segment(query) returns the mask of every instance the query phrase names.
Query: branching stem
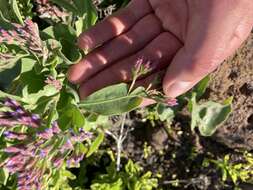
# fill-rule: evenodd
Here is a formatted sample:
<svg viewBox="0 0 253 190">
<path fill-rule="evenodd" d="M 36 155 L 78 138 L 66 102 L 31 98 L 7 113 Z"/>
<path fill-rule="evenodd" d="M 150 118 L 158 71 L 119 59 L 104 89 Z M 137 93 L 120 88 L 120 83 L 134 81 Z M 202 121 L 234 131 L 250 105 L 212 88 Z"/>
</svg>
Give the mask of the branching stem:
<svg viewBox="0 0 253 190">
<path fill-rule="evenodd" d="M 124 133 L 124 129 L 126 118 L 126 114 L 123 114 L 121 123 L 119 137 L 117 143 L 117 162 L 116 160 L 117 171 L 120 171 L 121 159 L 122 145 L 127 135 L 127 131 L 128 131 L 127 129 L 126 133 Z"/>
</svg>

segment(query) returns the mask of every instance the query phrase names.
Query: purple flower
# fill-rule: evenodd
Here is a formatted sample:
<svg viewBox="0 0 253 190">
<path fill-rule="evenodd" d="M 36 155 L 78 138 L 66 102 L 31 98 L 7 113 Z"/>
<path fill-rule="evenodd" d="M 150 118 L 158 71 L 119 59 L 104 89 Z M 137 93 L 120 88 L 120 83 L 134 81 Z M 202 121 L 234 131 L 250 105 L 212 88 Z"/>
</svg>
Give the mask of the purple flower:
<svg viewBox="0 0 253 190">
<path fill-rule="evenodd" d="M 14 44 L 26 49 L 27 50 L 34 54 L 35 54 L 39 57 L 44 59 L 48 57 L 48 50 L 43 43 L 39 35 L 39 30 L 37 24 L 33 23 L 29 18 L 24 21 L 24 25 L 15 24 L 11 24 L 13 25 L 13 29 L 9 30 L 0 29 L 0 44 L 3 43 L 10 44 Z M 4 58 L 5 61 L 6 57 L 4 54 L 0 54 L 0 59 Z"/>
<path fill-rule="evenodd" d="M 133 76 L 138 78 L 143 75 L 144 75 L 153 70 L 157 69 L 158 63 L 156 62 L 151 62 L 150 60 L 146 60 L 144 57 L 140 57 L 142 58 L 139 58 L 136 62 L 134 66 L 133 72 Z"/>
<path fill-rule="evenodd" d="M 27 139 L 28 135 L 27 137 L 27 134 L 14 132 L 8 131 L 6 131 L 3 133 L 6 138 L 16 140 L 14 139 L 19 140 L 23 140 Z"/>
<path fill-rule="evenodd" d="M 71 140 L 68 139 L 65 144 L 65 148 L 68 149 L 73 149 L 73 145 L 71 141 Z M 64 145 L 63 144 L 63 146 L 64 146 Z"/>
<path fill-rule="evenodd" d="M 41 158 L 45 158 L 47 154 L 47 152 L 43 150 L 40 150 L 40 156 Z"/>
<path fill-rule="evenodd" d="M 40 117 L 27 111 L 20 105 L 16 102 L 9 99 L 6 102 L 5 106 L 10 108 L 11 112 L 4 112 L 0 113 L 0 123 L 8 124 L 10 127 L 21 124 L 30 127 L 34 128 L 34 133 L 29 134 L 11 131 L 9 130 L 4 132 L 5 138 L 18 140 L 16 145 L 10 146 L 4 149 L 4 152 L 8 154 L 8 157 L 5 162 L 0 164 L 0 167 L 5 167 L 12 174 L 17 174 L 18 178 L 18 189 L 41 189 L 43 181 L 43 176 L 48 169 L 53 167 L 56 168 L 60 168 L 63 164 L 65 162 L 70 165 L 77 165 L 84 158 L 84 154 L 73 153 L 76 143 L 80 143 L 92 137 L 92 134 L 81 129 L 76 133 L 72 130 L 62 131 L 59 127 L 56 121 L 52 123 L 51 128 L 42 129 L 44 123 Z M 65 144 L 58 143 L 64 140 Z M 47 162 L 43 162 L 44 159 Z M 42 166 L 41 163 L 45 163 Z"/>
<path fill-rule="evenodd" d="M 39 115 L 36 114 L 32 114 L 31 117 L 33 122 L 34 122 L 39 124 L 41 119 L 40 119 Z"/>
<path fill-rule="evenodd" d="M 84 154 L 76 154 L 74 153 L 67 161 L 67 167 L 71 167 L 72 165 L 77 166 L 78 166 L 79 163 L 83 160 L 84 156 Z"/>
<path fill-rule="evenodd" d="M 13 111 L 0 112 L 0 125 L 11 127 L 17 125 L 23 125 L 35 128 L 38 128 L 40 125 L 41 124 L 40 119 L 38 115 L 32 114 L 24 109 L 19 103 L 14 100 L 7 98 L 4 103 L 4 105 L 12 110 Z"/>
<path fill-rule="evenodd" d="M 34 128 L 38 128 L 39 127 L 39 123 L 38 125 L 37 121 L 34 121 L 31 116 L 23 116 L 17 119 L 17 121 L 22 125 L 29 126 Z"/>
<path fill-rule="evenodd" d="M 94 135 L 90 132 L 85 131 L 81 128 L 80 127 L 79 132 L 80 133 L 76 134 L 72 131 L 71 131 L 70 135 L 71 133 L 71 138 L 70 136 L 71 141 L 76 142 L 82 142 L 88 139 L 91 139 L 93 136 Z"/>
<path fill-rule="evenodd" d="M 15 121 L 9 120 L 4 118 L 0 118 L 0 126 L 13 127 L 11 126 L 17 125 L 17 122 Z"/>
<path fill-rule="evenodd" d="M 64 158 L 56 158 L 58 157 L 55 158 L 52 160 L 54 167 L 58 168 L 63 164 L 64 160 Z"/>
<path fill-rule="evenodd" d="M 49 129 L 46 129 L 42 132 L 38 133 L 37 136 L 44 139 L 49 139 L 53 137 L 53 129 L 51 128 L 47 128 Z"/>
<path fill-rule="evenodd" d="M 55 5 L 49 1 L 47 0 L 35 0 L 35 1 L 37 5 L 36 11 L 38 14 L 40 18 L 48 19 L 49 20 L 53 22 L 66 22 L 67 17 L 70 16 L 67 12 Z"/>
<path fill-rule="evenodd" d="M 5 147 L 4 152 L 9 153 L 18 153 L 22 151 L 23 150 L 19 148 L 14 146 L 11 146 L 6 148 Z"/>
<path fill-rule="evenodd" d="M 57 134 L 61 132 L 61 131 L 59 127 L 57 122 L 55 120 L 52 124 L 52 129 L 54 134 Z"/>
<path fill-rule="evenodd" d="M 5 102 L 4 100 L 4 105 L 11 108 L 15 110 L 15 109 L 20 108 L 20 104 L 16 101 L 12 99 L 8 98 L 6 98 Z"/>
</svg>

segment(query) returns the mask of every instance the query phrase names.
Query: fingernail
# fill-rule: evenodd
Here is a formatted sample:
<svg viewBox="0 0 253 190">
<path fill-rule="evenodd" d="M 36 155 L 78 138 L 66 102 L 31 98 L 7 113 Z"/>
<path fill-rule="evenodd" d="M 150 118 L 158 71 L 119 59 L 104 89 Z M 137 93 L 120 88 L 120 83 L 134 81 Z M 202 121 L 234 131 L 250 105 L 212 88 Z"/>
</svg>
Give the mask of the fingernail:
<svg viewBox="0 0 253 190">
<path fill-rule="evenodd" d="M 165 92 L 168 97 L 175 98 L 180 95 L 186 92 L 190 89 L 191 89 L 194 84 L 192 82 L 178 81 L 176 82 L 175 82 L 168 87 L 167 86 L 166 92 Z"/>
</svg>

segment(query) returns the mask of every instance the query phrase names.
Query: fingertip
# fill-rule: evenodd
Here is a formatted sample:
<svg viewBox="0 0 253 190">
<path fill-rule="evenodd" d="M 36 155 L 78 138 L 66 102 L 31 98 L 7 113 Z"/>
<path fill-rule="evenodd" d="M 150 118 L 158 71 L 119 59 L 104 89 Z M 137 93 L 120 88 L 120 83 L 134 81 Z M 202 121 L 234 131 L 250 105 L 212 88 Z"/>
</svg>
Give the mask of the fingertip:
<svg viewBox="0 0 253 190">
<path fill-rule="evenodd" d="M 73 65 L 68 69 L 67 73 L 67 77 L 70 82 L 74 84 L 78 84 L 80 79 L 80 75 L 79 73 L 81 72 L 77 72 L 78 64 L 74 65 Z"/>
<path fill-rule="evenodd" d="M 185 93 L 193 87 L 195 83 L 186 81 L 175 81 L 172 83 L 168 84 L 167 85 L 165 81 L 163 85 L 163 90 L 166 96 L 171 98 L 175 98 Z"/>
<path fill-rule="evenodd" d="M 83 51 L 88 51 L 88 50 L 93 48 L 94 44 L 93 46 L 93 42 L 92 38 L 88 32 L 84 32 L 81 34 L 80 35 L 77 40 L 77 44 L 79 48 L 85 50 Z"/>
<path fill-rule="evenodd" d="M 90 87 L 90 83 L 89 81 L 86 83 L 84 83 L 80 86 L 79 91 L 79 95 L 81 100 L 85 99 L 87 97 L 92 94 L 95 90 L 91 85 Z"/>
</svg>

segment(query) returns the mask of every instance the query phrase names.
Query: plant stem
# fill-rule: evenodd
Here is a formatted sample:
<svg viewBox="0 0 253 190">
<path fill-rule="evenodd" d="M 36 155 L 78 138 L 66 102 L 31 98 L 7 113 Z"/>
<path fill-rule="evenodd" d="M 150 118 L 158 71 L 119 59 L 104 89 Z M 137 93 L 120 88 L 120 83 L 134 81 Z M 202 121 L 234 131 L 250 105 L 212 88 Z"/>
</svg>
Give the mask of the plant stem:
<svg viewBox="0 0 253 190">
<path fill-rule="evenodd" d="M 120 132 L 119 137 L 117 141 L 117 162 L 116 160 L 117 171 L 120 171 L 121 158 L 122 146 L 123 142 L 125 138 L 125 135 L 127 135 L 126 133 L 124 136 L 124 129 L 126 118 L 126 114 L 123 114 L 122 119 L 122 120 L 120 128 Z"/>
</svg>

